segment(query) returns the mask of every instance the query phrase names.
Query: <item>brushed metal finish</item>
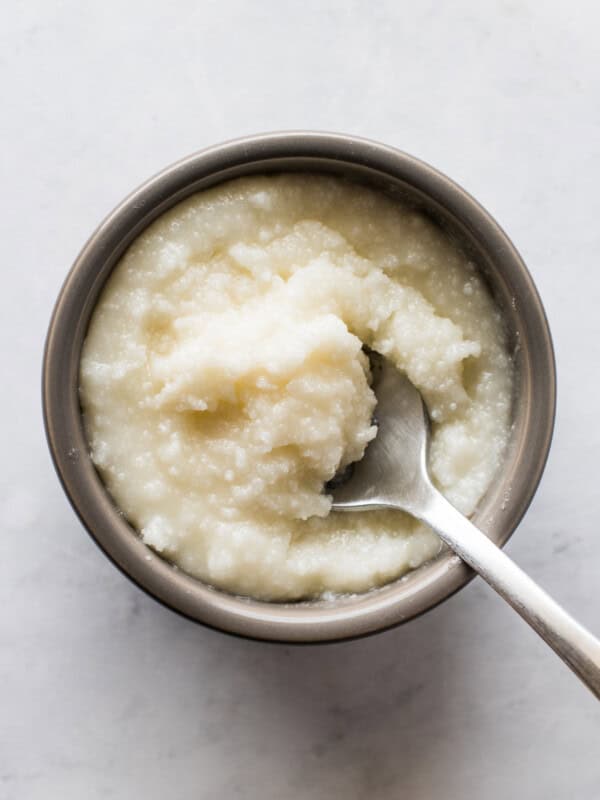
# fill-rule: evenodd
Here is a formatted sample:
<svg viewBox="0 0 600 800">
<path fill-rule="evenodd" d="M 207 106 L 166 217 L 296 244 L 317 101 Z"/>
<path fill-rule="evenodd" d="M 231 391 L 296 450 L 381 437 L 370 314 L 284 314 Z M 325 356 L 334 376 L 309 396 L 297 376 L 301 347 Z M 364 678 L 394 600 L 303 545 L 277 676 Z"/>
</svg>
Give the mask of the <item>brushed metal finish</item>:
<svg viewBox="0 0 600 800">
<path fill-rule="evenodd" d="M 459 556 L 485 579 L 554 650 L 591 691 L 600 700 L 600 641 L 576 621 L 474 525 L 451 505 L 432 483 L 428 471 L 429 424 L 426 409 L 420 394 L 413 384 L 388 361 L 380 356 L 371 356 L 374 363 L 373 385 L 377 398 L 376 415 L 378 427 L 377 436 L 369 445 L 361 461 L 356 463 L 351 478 L 332 491 L 334 510 L 350 512 L 385 508 L 406 511 L 432 528 Z"/>
<path fill-rule="evenodd" d="M 266 603 L 225 594 L 185 575 L 146 547 L 117 510 L 91 462 L 82 423 L 78 394 L 79 363 L 82 345 L 93 308 L 110 273 L 133 239 L 164 211 L 194 193 L 225 180 L 250 174 L 291 171 L 334 174 L 364 183 L 410 203 L 427 214 L 460 243 L 484 275 L 505 318 L 516 365 L 513 430 L 503 470 L 478 507 L 474 520 L 498 546 L 506 542 L 526 511 L 541 477 L 550 445 L 555 411 L 555 370 L 552 343 L 543 308 L 528 271 L 506 234 L 471 196 L 445 176 L 411 156 L 381 144 L 350 136 L 309 132 L 286 132 L 258 135 L 220 145 L 192 155 L 165 169 L 131 194 L 104 220 L 81 251 L 63 285 L 50 323 L 44 355 L 42 389 L 45 427 L 50 451 L 65 492 L 85 527 L 108 557 L 137 584 L 167 606 L 201 623 L 236 634 L 259 639 L 294 642 L 332 641 L 365 635 L 402 623 L 430 609 L 466 584 L 475 574 L 456 557 L 448 552 L 390 585 L 364 595 L 340 598 L 334 602 L 320 601 L 284 604 Z"/>
</svg>

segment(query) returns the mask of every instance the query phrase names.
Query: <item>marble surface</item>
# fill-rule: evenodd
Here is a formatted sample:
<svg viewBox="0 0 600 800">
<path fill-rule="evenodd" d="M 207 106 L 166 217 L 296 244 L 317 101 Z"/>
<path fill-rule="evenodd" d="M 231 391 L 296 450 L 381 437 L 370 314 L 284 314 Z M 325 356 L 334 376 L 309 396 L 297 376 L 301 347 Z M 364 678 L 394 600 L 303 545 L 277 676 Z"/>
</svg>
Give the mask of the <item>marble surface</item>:
<svg viewBox="0 0 600 800">
<path fill-rule="evenodd" d="M 484 204 L 515 239 L 542 293 L 555 338 L 560 384 L 556 435 L 545 477 L 531 509 L 508 547 L 510 553 L 581 620 L 600 634 L 600 546 L 597 466 L 600 447 L 599 191 L 600 60 L 597 4 L 531 0 L 424 2 L 181 0 L 169 3 L 4 0 L 0 33 L 3 212 L 0 216 L 3 285 L 0 297 L 2 355 L 0 513 L 0 799 L 7 800 L 126 798 L 297 798 L 497 800 L 508 797 L 542 800 L 597 797 L 600 780 L 600 707 L 540 641 L 480 580 L 419 621 L 361 642 L 301 649 L 240 641 L 193 625 L 161 607 L 122 577 L 87 538 L 63 496 L 45 448 L 38 391 L 43 340 L 53 301 L 72 259 L 97 222 L 133 187 L 166 163 L 203 146 L 247 132 L 298 127 L 346 131 L 377 138 L 419 156 L 456 178 Z"/>
</svg>

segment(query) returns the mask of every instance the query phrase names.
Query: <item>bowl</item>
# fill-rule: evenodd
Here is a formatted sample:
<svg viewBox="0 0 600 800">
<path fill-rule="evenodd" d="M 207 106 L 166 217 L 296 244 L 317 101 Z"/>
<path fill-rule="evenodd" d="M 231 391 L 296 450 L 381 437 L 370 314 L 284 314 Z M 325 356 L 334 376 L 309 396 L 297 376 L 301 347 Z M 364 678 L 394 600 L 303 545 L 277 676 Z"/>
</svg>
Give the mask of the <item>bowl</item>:
<svg viewBox="0 0 600 800">
<path fill-rule="evenodd" d="M 104 486 L 89 456 L 78 396 L 79 359 L 89 320 L 105 281 L 131 242 L 158 216 L 188 196 L 220 182 L 248 174 L 300 171 L 341 175 L 369 185 L 413 205 L 441 225 L 462 246 L 481 271 L 505 317 L 516 368 L 512 432 L 503 468 L 471 519 L 500 547 L 516 529 L 538 486 L 550 447 L 555 411 L 555 367 L 551 337 L 541 301 L 523 261 L 503 230 L 467 192 L 436 170 L 412 156 L 382 144 L 352 136 L 311 132 L 285 132 L 258 135 L 221 144 L 194 154 L 163 170 L 129 195 L 100 225 L 79 254 L 60 292 L 49 327 L 43 365 L 43 411 L 48 443 L 61 484 L 82 522 L 104 553 L 135 583 L 170 608 L 198 622 L 223 631 L 257 639 L 290 642 L 336 641 L 370 634 L 410 620 L 451 596 L 474 576 L 472 571 L 448 551 L 394 582 L 364 594 L 308 602 L 269 603 L 227 594 L 186 575 L 147 547 L 120 513 Z"/>
</svg>

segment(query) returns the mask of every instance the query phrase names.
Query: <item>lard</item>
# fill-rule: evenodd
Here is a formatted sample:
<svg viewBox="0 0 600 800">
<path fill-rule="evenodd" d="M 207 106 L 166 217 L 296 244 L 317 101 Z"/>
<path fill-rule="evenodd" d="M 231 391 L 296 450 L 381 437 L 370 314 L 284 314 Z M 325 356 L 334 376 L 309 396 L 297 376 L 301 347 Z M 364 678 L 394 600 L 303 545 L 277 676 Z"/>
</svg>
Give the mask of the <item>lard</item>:
<svg viewBox="0 0 600 800">
<path fill-rule="evenodd" d="M 164 214 L 135 240 L 109 279 L 93 314 L 80 365 L 81 400 L 92 458 L 117 504 L 146 543 L 191 575 L 230 592 L 271 600 L 306 598 L 331 593 L 360 592 L 385 583 L 437 554 L 440 540 L 425 527 L 400 512 L 333 513 L 323 487 L 341 466 L 360 458 L 377 429 L 371 423 L 375 403 L 363 343 L 391 359 L 422 392 L 433 423 L 430 460 L 432 478 L 449 500 L 466 515 L 472 512 L 500 467 L 509 432 L 512 373 L 501 316 L 472 262 L 430 220 L 382 194 L 334 177 L 290 174 L 239 179 L 195 195 Z"/>
</svg>

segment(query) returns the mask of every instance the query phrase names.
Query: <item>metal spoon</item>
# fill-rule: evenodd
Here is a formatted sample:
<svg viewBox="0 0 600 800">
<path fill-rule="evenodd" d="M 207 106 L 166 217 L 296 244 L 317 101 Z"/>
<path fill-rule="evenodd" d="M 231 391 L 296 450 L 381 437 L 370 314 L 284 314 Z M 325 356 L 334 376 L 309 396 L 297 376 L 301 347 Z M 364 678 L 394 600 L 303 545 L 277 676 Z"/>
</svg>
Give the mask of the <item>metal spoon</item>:
<svg viewBox="0 0 600 800">
<path fill-rule="evenodd" d="M 377 398 L 376 417 L 379 433 L 368 446 L 362 459 L 354 464 L 350 477 L 337 478 L 327 487 L 333 497 L 333 509 L 337 511 L 353 511 L 390 508 L 406 511 L 429 526 L 468 564 L 488 582 L 554 650 L 593 693 L 600 700 L 600 642 L 568 614 L 484 534 L 450 504 L 432 484 L 427 467 L 429 436 L 428 415 L 420 394 L 408 379 L 383 357 L 370 353 L 373 370 L 373 385 Z"/>
</svg>

